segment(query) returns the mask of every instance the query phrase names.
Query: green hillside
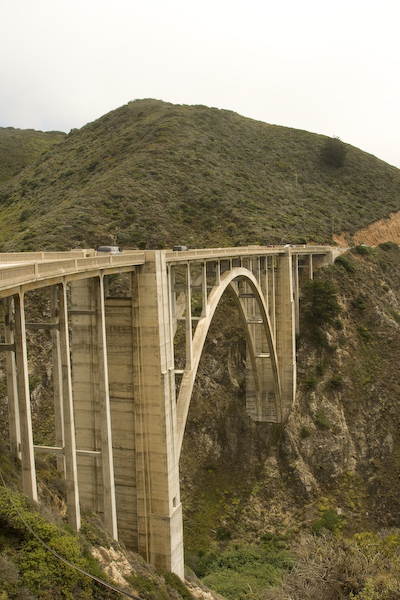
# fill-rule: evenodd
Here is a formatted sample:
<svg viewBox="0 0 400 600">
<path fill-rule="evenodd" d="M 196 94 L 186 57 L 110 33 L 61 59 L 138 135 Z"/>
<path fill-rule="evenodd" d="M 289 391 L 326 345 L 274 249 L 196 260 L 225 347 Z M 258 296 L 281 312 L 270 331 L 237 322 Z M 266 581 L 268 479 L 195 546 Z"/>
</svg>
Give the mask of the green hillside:
<svg viewBox="0 0 400 600">
<path fill-rule="evenodd" d="M 185 561 L 205 583 L 230 600 L 332 599 L 397 600 L 400 596 L 400 477 L 400 388 L 397 375 L 400 352 L 400 248 L 387 241 L 374 248 L 355 246 L 330 266 L 318 270 L 309 288 L 334 290 L 340 312 L 332 322 L 319 323 L 307 306 L 306 286 L 302 287 L 300 335 L 297 340 L 297 395 L 291 414 L 285 424 L 255 423 L 245 414 L 245 342 L 237 312 L 229 297 L 223 297 L 213 320 L 199 367 L 191 403 L 180 463 L 185 539 Z M 248 120 L 234 113 L 200 106 L 176 106 L 153 99 L 132 102 L 63 137 L 60 142 L 25 162 L 25 168 L 0 186 L 0 250 L 88 247 L 112 241 L 123 247 L 168 247 L 177 242 L 193 247 L 258 243 L 332 242 L 332 233 L 347 235 L 348 242 L 357 230 L 400 209 L 400 171 L 347 144 L 344 166 L 334 167 L 321 159 L 328 137 Z M 0 495 L 0 598 L 12 599 L 103 597 L 87 586 L 73 591 L 74 580 L 59 585 L 57 567 L 40 554 L 41 562 L 25 561 L 33 542 L 14 519 L 5 490 Z M 51 346 L 35 342 L 37 332 L 26 332 L 35 370 L 31 375 L 32 408 L 36 439 L 54 433 L 48 417 L 53 399 L 48 387 L 51 368 L 43 358 Z M 134 556 L 131 572 L 125 579 L 144 600 L 191 599 L 182 589 Z M 65 506 L 64 487 L 48 462 L 37 460 L 41 494 L 58 511 Z M 86 545 L 106 547 L 111 559 L 115 548 L 94 527 L 90 513 L 85 516 L 80 561 L 91 561 Z M 0 446 L 0 467 L 15 494 L 20 488 L 21 470 Z M 3 441 L 8 439 L 4 356 L 0 407 L 0 430 Z M 51 528 L 52 541 L 67 540 L 65 531 Z M 40 294 L 26 297 L 45 314 Z M 72 551 L 77 552 L 75 543 L 68 539 Z"/>
<path fill-rule="evenodd" d="M 10 179 L 18 173 L 27 165 L 31 163 L 56 143 L 60 142 L 65 137 L 65 133 L 53 131 L 49 132 L 16 129 L 11 127 L 4 128 L 0 127 L 0 185 Z"/>
<path fill-rule="evenodd" d="M 228 111 L 198 106 L 178 106 L 155 100 L 138 100 L 130 103 L 71 133 L 38 160 L 0 188 L 0 247 L 3 251 L 53 248 L 66 249 L 77 246 L 91 247 L 112 242 L 123 247 L 168 247 L 178 242 L 194 247 L 276 243 L 283 242 L 331 242 L 333 232 L 351 234 L 361 227 L 400 209 L 400 171 L 370 155 L 348 145 L 344 165 L 338 169 L 326 164 L 320 156 L 328 138 L 303 131 L 258 122 Z"/>
</svg>

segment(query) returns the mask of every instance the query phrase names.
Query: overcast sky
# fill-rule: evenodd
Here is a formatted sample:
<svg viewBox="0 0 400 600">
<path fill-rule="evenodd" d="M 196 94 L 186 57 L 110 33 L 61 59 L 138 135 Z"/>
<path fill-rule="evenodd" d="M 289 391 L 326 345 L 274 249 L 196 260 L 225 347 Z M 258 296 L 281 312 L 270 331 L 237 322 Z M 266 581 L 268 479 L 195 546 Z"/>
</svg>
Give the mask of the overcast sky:
<svg viewBox="0 0 400 600">
<path fill-rule="evenodd" d="M 0 126 L 69 132 L 134 99 L 155 98 L 178 104 L 198 104 L 232 110 L 246 117 L 336 137 L 400 168 L 400 2 L 396 0 L 337 0 L 330 2 L 319 0 L 146 0 L 1 0 L 0 73 Z"/>
</svg>

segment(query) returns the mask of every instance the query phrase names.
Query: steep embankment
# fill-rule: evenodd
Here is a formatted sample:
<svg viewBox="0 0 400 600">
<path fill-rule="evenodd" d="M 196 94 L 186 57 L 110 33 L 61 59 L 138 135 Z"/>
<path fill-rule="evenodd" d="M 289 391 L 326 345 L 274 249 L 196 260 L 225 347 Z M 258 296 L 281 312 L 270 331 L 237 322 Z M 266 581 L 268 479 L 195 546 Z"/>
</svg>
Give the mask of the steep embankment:
<svg viewBox="0 0 400 600">
<path fill-rule="evenodd" d="M 242 117 L 232 112 L 199 106 L 178 106 L 154 100 L 142 100 L 130 103 L 71 133 L 58 145 L 0 188 L 0 246 L 2 250 L 86 247 L 112 242 L 122 247 L 161 248 L 180 242 L 193 247 L 281 243 L 330 242 L 334 233 L 351 235 L 359 228 L 400 209 L 400 171 L 347 144 L 344 166 L 337 168 L 328 165 L 321 159 L 321 152 L 328 138 L 303 131 L 270 125 Z"/>
</svg>

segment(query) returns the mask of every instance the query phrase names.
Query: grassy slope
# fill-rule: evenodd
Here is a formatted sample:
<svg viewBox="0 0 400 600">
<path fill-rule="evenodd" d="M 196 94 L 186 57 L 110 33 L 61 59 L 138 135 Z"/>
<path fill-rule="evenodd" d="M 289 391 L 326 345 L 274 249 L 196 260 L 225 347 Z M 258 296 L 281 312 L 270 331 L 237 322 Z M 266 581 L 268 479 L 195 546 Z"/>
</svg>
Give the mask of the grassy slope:
<svg viewBox="0 0 400 600">
<path fill-rule="evenodd" d="M 6 128 L 0 128 L 0 185 L 13 177 L 20 172 L 23 168 L 36 159 L 43 153 L 50 149 L 54 144 L 60 142 L 66 135 L 61 132 L 44 132 L 32 130 L 23 130 L 10 127 Z"/>
<path fill-rule="evenodd" d="M 333 233 L 351 232 L 400 208 L 400 171 L 349 145 L 345 167 L 338 169 L 327 167 L 320 161 L 320 150 L 326 138 L 303 131 L 270 125 L 245 118 L 232 112 L 198 106 L 177 106 L 154 100 L 143 100 L 130 103 L 71 133 L 60 143 L 0 189 L 0 246 L 2 250 L 52 248 L 66 249 L 76 246 L 95 246 L 100 243 L 114 242 L 123 247 L 168 247 L 179 242 L 194 247 L 259 243 L 330 241 Z"/>
</svg>

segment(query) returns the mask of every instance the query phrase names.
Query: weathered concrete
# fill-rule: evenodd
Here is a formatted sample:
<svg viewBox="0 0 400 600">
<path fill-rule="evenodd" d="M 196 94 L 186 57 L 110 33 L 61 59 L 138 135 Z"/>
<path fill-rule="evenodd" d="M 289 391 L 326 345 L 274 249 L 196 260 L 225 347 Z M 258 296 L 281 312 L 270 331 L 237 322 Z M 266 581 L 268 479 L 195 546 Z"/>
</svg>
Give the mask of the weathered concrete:
<svg viewBox="0 0 400 600">
<path fill-rule="evenodd" d="M 118 257 L 96 257 L 90 250 L 72 255 L 30 257 L 28 262 L 0 269 L 0 296 L 5 299 L 5 343 L 0 346 L 7 354 L 10 444 L 13 453 L 21 456 L 24 492 L 33 500 L 37 500 L 34 451 L 54 452 L 67 481 L 68 520 L 75 529 L 80 529 L 81 508 L 98 512 L 110 533 L 159 568 L 173 571 L 183 578 L 183 534 L 179 482 L 179 459 L 194 381 L 206 338 L 213 316 L 224 293 L 229 292 L 236 303 L 247 344 L 246 411 L 256 421 L 283 422 L 289 413 L 296 390 L 295 336 L 298 325 L 301 280 L 304 275 L 312 279 L 315 265 L 334 260 L 331 248 L 250 248 L 201 249 L 189 252 L 153 251 L 127 253 Z M 52 336 L 55 433 L 55 447 L 33 446 L 25 325 L 24 295 L 33 289 L 47 286 L 50 290 L 50 323 L 30 324 L 31 328 L 49 328 Z M 130 286 L 126 297 L 112 298 L 108 296 L 107 274 L 129 273 Z M 177 369 L 174 353 L 174 336 L 182 319 L 185 327 L 185 345 L 182 364 Z M 196 313 L 192 314 L 192 303 L 197 305 Z"/>
</svg>

